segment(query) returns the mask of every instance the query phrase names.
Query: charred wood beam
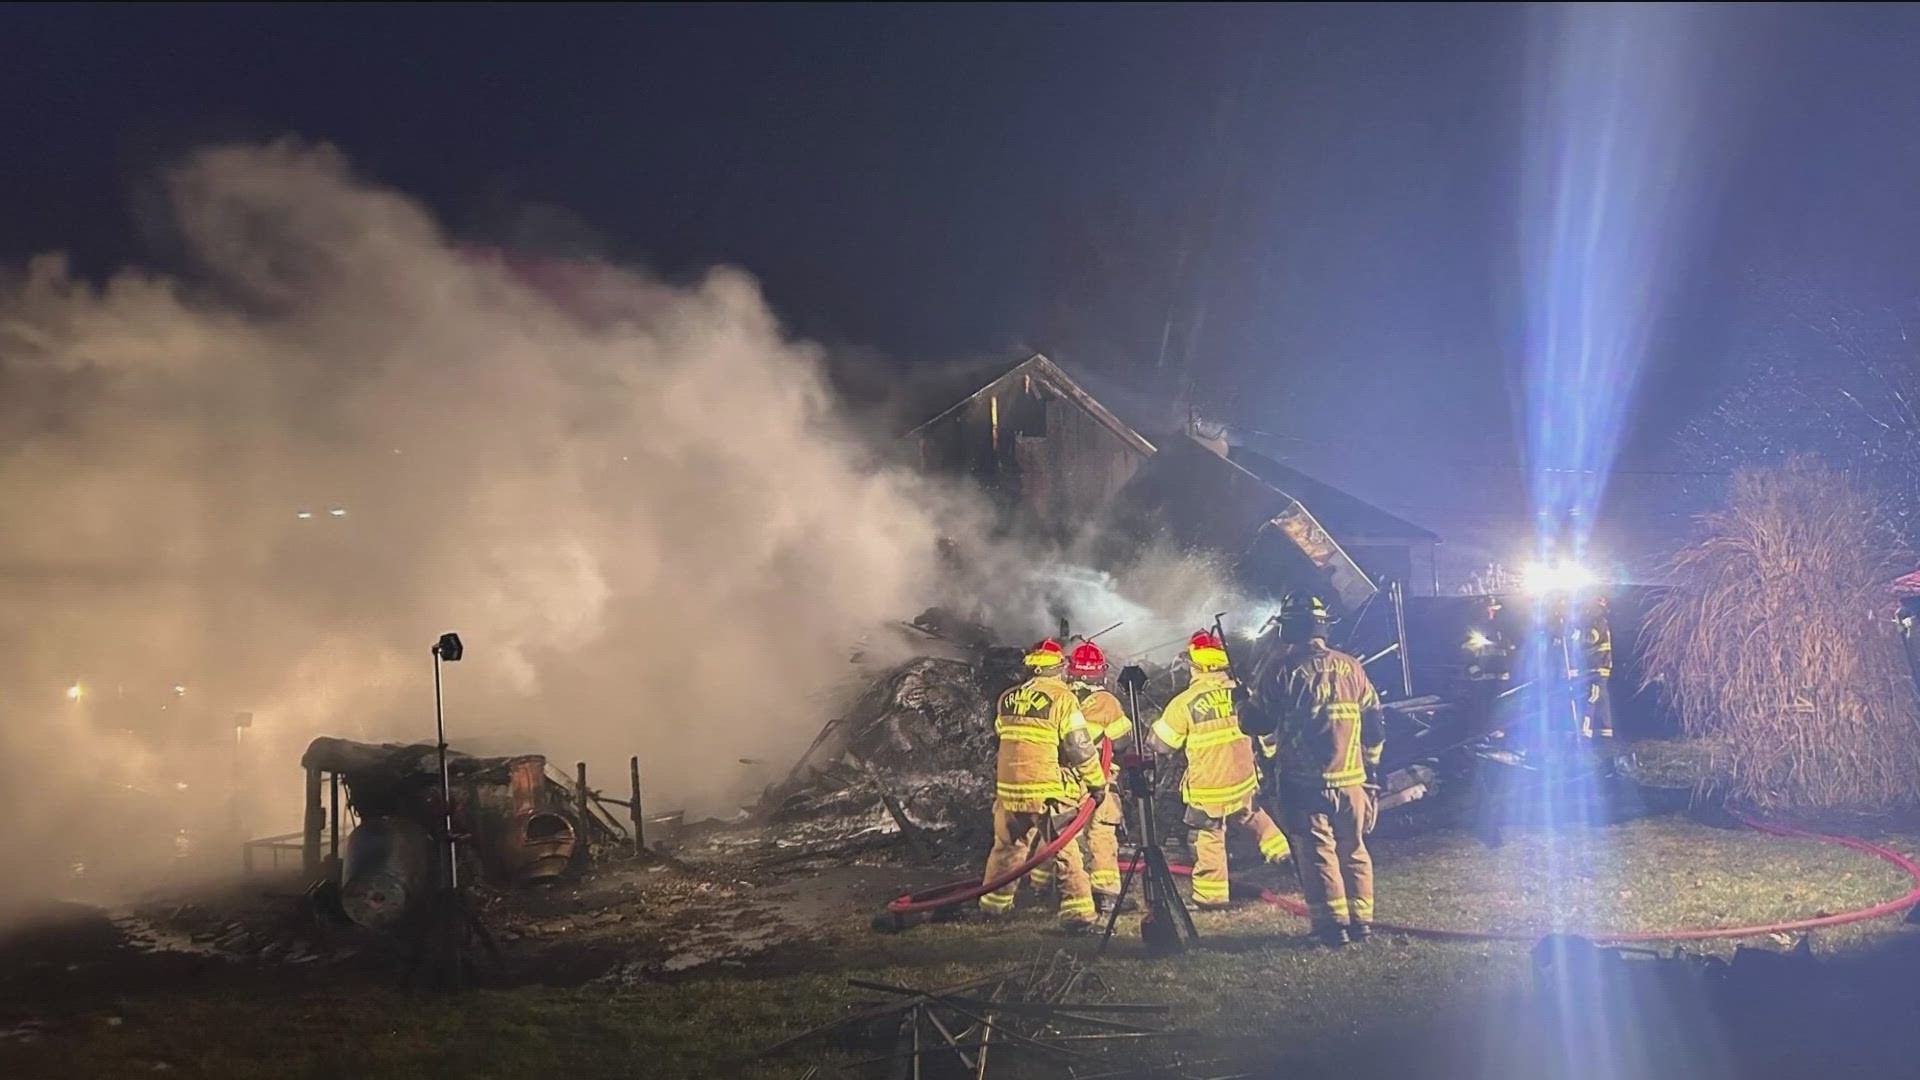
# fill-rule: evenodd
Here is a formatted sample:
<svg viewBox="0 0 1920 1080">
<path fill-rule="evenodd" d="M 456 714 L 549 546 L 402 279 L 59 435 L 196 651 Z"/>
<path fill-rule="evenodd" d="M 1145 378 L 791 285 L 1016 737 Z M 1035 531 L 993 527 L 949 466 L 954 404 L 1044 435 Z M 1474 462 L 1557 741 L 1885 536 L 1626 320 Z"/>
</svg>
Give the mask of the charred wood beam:
<svg viewBox="0 0 1920 1080">
<path fill-rule="evenodd" d="M 321 843 L 327 815 L 321 799 L 321 769 L 310 766 L 305 769 L 305 803 L 304 826 L 302 841 L 302 873 L 312 880 L 320 873 L 322 865 Z"/>
</svg>

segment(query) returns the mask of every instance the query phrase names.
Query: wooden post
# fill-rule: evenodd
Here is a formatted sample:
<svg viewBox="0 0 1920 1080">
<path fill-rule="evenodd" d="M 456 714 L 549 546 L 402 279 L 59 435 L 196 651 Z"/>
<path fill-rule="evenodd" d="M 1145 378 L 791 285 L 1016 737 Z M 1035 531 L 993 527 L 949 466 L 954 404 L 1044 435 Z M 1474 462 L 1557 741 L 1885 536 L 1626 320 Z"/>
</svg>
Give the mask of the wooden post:
<svg viewBox="0 0 1920 1080">
<path fill-rule="evenodd" d="M 589 796 L 587 784 L 587 765 L 583 761 L 577 763 L 576 798 L 576 810 L 578 817 L 578 826 L 581 836 L 585 837 L 590 824 L 589 809 Z"/>
<path fill-rule="evenodd" d="M 331 878 L 338 884 L 343 880 L 343 872 L 340 847 L 340 774 L 332 771 L 329 775 L 330 789 L 330 846 L 329 861 Z"/>
<path fill-rule="evenodd" d="M 643 825 L 643 819 L 638 757 L 633 755 L 630 759 L 631 800 L 629 806 L 633 833 L 634 853 L 637 857 L 645 852 Z"/>
<path fill-rule="evenodd" d="M 321 870 L 321 838 L 326 819 L 326 810 L 321 801 L 321 771 L 317 768 L 306 768 L 304 828 L 302 849 L 303 855 L 303 871 L 310 879 Z"/>
</svg>

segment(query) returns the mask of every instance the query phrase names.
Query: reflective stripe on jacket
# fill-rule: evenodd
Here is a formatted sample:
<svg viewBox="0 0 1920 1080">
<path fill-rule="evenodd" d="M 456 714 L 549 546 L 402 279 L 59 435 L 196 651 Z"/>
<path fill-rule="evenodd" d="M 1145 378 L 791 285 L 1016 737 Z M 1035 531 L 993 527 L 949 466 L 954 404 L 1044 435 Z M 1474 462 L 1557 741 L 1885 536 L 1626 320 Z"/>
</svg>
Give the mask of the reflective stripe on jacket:
<svg viewBox="0 0 1920 1080">
<path fill-rule="evenodd" d="M 1273 704 L 1279 775 L 1285 780 L 1309 782 L 1317 787 L 1336 788 L 1366 783 L 1368 767 L 1379 765 L 1384 748 L 1384 728 L 1379 697 L 1359 660 L 1314 641 L 1294 652 L 1280 673 L 1278 691 Z"/>
<path fill-rule="evenodd" d="M 1092 683 L 1074 682 L 1072 686 L 1087 724 L 1089 732 L 1100 752 L 1108 782 L 1112 782 L 1114 775 L 1112 759 L 1123 743 L 1132 733 L 1134 726 L 1116 695 L 1104 688 Z"/>
<path fill-rule="evenodd" d="M 1235 681 L 1220 672 L 1197 672 L 1189 686 L 1173 698 L 1151 728 L 1155 741 L 1168 752 L 1184 750 L 1188 761 L 1181 791 L 1186 804 L 1214 817 L 1224 817 L 1251 806 L 1258 782 L 1252 741 L 1240 728 L 1234 696 Z"/>
<path fill-rule="evenodd" d="M 1610 679 L 1612 671 L 1613 647 L 1609 623 L 1603 617 L 1587 627 L 1582 636 L 1582 650 L 1583 666 L 1586 674 Z"/>
<path fill-rule="evenodd" d="M 1088 727 L 1072 689 L 1058 676 L 1037 675 L 1000 695 L 994 728 L 999 739 L 996 767 L 996 797 L 1004 810 L 1043 813 L 1051 802 L 1069 802 L 1079 799 L 1086 786 L 1098 786 L 1106 782 Z"/>
</svg>

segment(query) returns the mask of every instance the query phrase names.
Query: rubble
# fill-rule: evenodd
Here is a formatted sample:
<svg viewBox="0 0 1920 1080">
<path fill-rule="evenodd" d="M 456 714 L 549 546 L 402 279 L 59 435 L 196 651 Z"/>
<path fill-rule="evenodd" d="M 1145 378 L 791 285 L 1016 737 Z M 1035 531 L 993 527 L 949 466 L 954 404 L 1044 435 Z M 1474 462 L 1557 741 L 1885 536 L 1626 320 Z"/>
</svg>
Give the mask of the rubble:
<svg viewBox="0 0 1920 1080">
<path fill-rule="evenodd" d="M 992 800 L 995 749 L 992 698 L 1019 673 L 1019 650 L 992 648 L 983 629 L 935 609 L 912 625 L 928 644 L 948 654 L 920 656 L 874 673 L 845 709 L 824 726 L 805 755 L 736 822 L 710 825 L 703 833 L 683 832 L 681 852 L 692 857 L 746 859 L 766 866 L 828 857 L 855 858 L 871 851 L 897 848 L 918 863 L 930 862 L 939 837 L 961 834 L 978 827 L 979 811 Z"/>
<path fill-rule="evenodd" d="M 522 976 L 567 984 L 597 980 L 621 983 L 670 977 L 714 964 L 735 964 L 788 945 L 805 946 L 821 927 L 873 904 L 875 895 L 937 883 L 959 869 L 971 870 L 987 837 L 996 752 L 992 705 L 996 694 L 1023 676 L 1021 649 L 994 647 L 984 630 L 946 613 L 930 612 L 908 630 L 927 654 L 865 671 L 805 754 L 757 802 L 726 821 L 649 820 L 653 847 L 637 855 L 597 814 L 578 815 L 578 791 L 536 756 L 508 759 L 452 758 L 454 776 L 480 814 L 482 844 L 495 838 L 495 851 L 532 851 L 533 858 L 497 860 L 504 872 L 482 876 L 475 891 L 483 916 L 503 941 L 515 942 Z M 388 970 L 405 947 L 400 926 L 363 913 L 358 925 L 322 924 L 303 906 L 248 904 L 227 898 L 117 912 L 113 927 L 132 950 L 213 964 L 223 970 L 324 970 L 330 976 Z M 320 739 L 308 764 L 340 770 L 351 808 L 375 812 L 433 786 L 427 747 L 367 746 Z M 593 855 L 562 868 L 560 851 L 525 844 L 528 822 L 547 812 L 582 820 Z M 1419 726 L 1400 745 L 1452 741 L 1433 727 L 1432 701 L 1404 703 L 1400 722 Z M 1432 768 L 1412 767 L 1388 789 L 1401 801 L 1420 799 L 1444 778 Z M 1162 821 L 1178 822 L 1178 767 L 1161 770 Z M 549 887 L 530 891 L 504 888 L 536 863 Z M 357 850 L 345 860 L 348 881 L 361 880 Z"/>
<path fill-rule="evenodd" d="M 884 995 L 883 999 L 834 1022 L 813 1028 L 761 1050 L 756 1059 L 785 1055 L 822 1042 L 865 1055 L 828 1073 L 844 1077 L 914 1075 L 959 1064 L 964 1076 L 1033 1075 L 1024 1068 L 1042 1062 L 1078 1075 L 1175 1077 L 1190 1080 L 1217 1074 L 1219 1061 L 1190 1051 L 1191 1035 L 1163 1025 L 1172 1008 L 1164 1004 L 1115 1001 L 1112 987 L 1096 969 L 1061 950 L 997 974 L 939 988 L 912 987 L 861 979 L 847 980 L 852 987 Z M 806 1075 L 821 1075 L 817 1066 Z"/>
</svg>

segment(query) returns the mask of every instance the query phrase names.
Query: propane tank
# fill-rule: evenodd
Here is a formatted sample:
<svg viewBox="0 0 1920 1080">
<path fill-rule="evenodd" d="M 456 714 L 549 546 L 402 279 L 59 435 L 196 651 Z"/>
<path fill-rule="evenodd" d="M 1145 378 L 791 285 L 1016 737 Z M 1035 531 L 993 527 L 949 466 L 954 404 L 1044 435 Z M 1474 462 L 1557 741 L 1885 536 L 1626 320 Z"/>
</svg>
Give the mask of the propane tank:
<svg viewBox="0 0 1920 1080">
<path fill-rule="evenodd" d="M 431 840 L 419 823 L 402 817 L 376 817 L 363 820 L 345 841 L 340 905 L 353 923 L 370 928 L 390 928 L 402 920 L 408 912 L 423 903 L 432 889 Z"/>
</svg>

